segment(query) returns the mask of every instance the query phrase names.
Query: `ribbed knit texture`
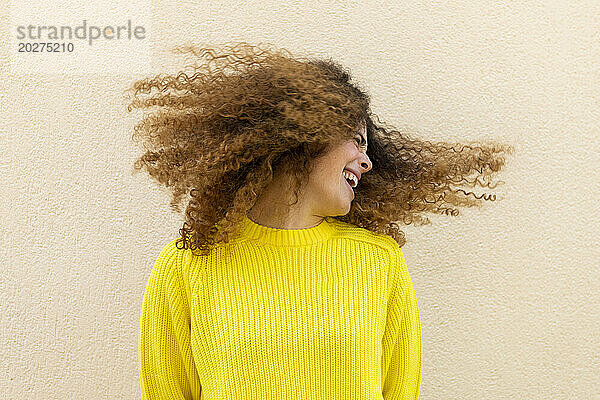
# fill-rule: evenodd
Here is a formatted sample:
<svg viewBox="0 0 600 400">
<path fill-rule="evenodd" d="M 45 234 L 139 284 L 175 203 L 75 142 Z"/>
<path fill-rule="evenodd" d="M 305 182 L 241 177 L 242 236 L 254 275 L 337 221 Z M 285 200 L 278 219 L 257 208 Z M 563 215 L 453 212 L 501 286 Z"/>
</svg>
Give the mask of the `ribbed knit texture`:
<svg viewBox="0 0 600 400">
<path fill-rule="evenodd" d="M 175 238 L 162 249 L 152 269 L 143 298 L 139 336 L 139 371 L 143 399 L 241 399 L 418 399 L 422 364 L 422 338 L 417 298 L 401 248 L 391 237 L 328 218 L 312 228 L 291 230 L 277 229 L 259 225 L 246 216 L 239 236 L 213 249 L 209 256 L 193 256 L 190 250 L 176 249 Z"/>
</svg>

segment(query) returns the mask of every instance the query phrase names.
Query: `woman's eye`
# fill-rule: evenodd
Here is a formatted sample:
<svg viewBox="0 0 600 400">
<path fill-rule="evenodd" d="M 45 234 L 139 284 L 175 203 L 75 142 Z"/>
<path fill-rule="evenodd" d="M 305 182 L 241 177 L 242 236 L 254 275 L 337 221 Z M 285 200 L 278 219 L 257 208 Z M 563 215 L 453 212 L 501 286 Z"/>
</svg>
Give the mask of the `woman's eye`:
<svg viewBox="0 0 600 400">
<path fill-rule="evenodd" d="M 361 143 L 361 139 L 357 138 L 355 138 L 356 143 L 360 146 Z"/>
</svg>

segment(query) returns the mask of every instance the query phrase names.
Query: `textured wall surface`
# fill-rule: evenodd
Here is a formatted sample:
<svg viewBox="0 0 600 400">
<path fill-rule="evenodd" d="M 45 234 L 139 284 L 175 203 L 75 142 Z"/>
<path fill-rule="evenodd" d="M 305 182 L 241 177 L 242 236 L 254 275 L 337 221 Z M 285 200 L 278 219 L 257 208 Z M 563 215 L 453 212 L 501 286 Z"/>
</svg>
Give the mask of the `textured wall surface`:
<svg viewBox="0 0 600 400">
<path fill-rule="evenodd" d="M 301 54 L 330 56 L 348 67 L 373 97 L 372 110 L 392 125 L 412 127 L 430 140 L 494 139 L 515 145 L 515 151 L 500 179 L 507 183 L 495 189 L 502 201 L 486 202 L 481 209 L 463 209 L 458 217 L 433 216 L 431 225 L 405 228 L 408 241 L 403 250 L 415 284 L 421 310 L 424 357 L 421 398 L 430 399 L 599 399 L 598 295 L 600 287 L 598 268 L 600 75 L 600 3 L 596 1 L 497 2 L 489 0 L 441 2 L 385 1 L 344 2 L 256 1 L 241 2 L 155 1 L 147 39 L 151 41 L 153 73 L 174 72 L 183 62 L 167 50 L 187 40 L 218 44 L 230 41 L 267 42 Z M 129 139 L 140 114 L 127 114 L 121 92 L 138 76 L 134 74 L 55 75 L 50 77 L 25 76 L 7 68 L 13 50 L 1 40 L 0 128 L 1 226 L 0 268 L 1 344 L 0 392 L 5 399 L 139 399 L 137 342 L 142 293 L 159 249 L 176 234 L 183 217 L 170 212 L 168 195 L 142 174 L 130 175 L 131 164 L 141 150 Z M 15 34 L 6 7 L 2 7 L 1 28 L 5 35 Z M 121 14 L 136 17 L 130 9 Z"/>
</svg>

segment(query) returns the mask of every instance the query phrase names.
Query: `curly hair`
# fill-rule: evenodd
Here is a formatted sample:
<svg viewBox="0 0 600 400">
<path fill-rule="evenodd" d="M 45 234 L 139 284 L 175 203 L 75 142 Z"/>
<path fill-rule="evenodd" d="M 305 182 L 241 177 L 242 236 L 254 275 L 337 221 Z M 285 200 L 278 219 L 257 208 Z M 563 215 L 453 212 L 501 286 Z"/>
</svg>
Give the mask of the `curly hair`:
<svg viewBox="0 0 600 400">
<path fill-rule="evenodd" d="M 155 112 L 147 114 L 134 128 L 132 140 L 141 139 L 146 152 L 134 162 L 134 173 L 144 168 L 152 178 L 172 191 L 171 209 L 179 213 L 184 196 L 189 195 L 183 226 L 179 231 L 183 248 L 200 249 L 205 256 L 212 245 L 228 242 L 245 215 L 268 185 L 279 168 L 293 176 L 295 197 L 311 172 L 311 160 L 327 151 L 331 145 L 352 137 L 361 123 L 366 123 L 368 153 L 373 169 L 363 176 L 348 214 L 341 216 L 325 216 L 392 237 L 401 247 L 406 243 L 405 236 L 397 222 L 422 225 L 431 223 L 425 213 L 458 215 L 457 206 L 480 206 L 483 200 L 495 201 L 496 196 L 465 191 L 457 186 L 490 186 L 490 177 L 505 165 L 504 153 L 513 153 L 513 147 L 493 142 L 471 142 L 463 144 L 424 141 L 382 122 L 370 109 L 370 96 L 357 84 L 352 82 L 351 74 L 335 60 L 293 56 L 288 50 L 242 42 L 219 49 L 185 45 L 172 49 L 174 53 L 189 55 L 193 61 L 190 74 L 183 70 L 174 75 L 160 75 L 135 81 L 127 91 L 133 95 L 127 109 L 156 107 Z"/>
</svg>

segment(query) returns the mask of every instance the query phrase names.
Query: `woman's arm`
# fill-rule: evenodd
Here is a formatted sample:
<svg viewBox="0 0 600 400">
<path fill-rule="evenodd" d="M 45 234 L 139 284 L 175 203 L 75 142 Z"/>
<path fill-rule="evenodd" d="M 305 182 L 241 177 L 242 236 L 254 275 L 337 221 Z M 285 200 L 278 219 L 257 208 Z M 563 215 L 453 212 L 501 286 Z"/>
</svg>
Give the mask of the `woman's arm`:
<svg viewBox="0 0 600 400">
<path fill-rule="evenodd" d="M 383 360 L 382 369 L 384 373 L 382 393 L 385 400 L 414 400 L 419 398 L 422 367 L 422 342 L 419 310 L 415 291 L 401 248 L 394 242 L 391 259 L 390 274 L 392 278 L 392 285 L 388 305 L 388 317 L 383 339 Z"/>
<path fill-rule="evenodd" d="M 153 267 L 144 293 L 139 330 L 139 369 L 142 400 L 168 399 L 179 400 L 193 400 L 200 399 L 201 387 L 192 356 L 190 341 L 190 311 L 182 277 L 182 257 L 183 251 L 176 248 L 174 239 L 162 249 Z"/>
</svg>

